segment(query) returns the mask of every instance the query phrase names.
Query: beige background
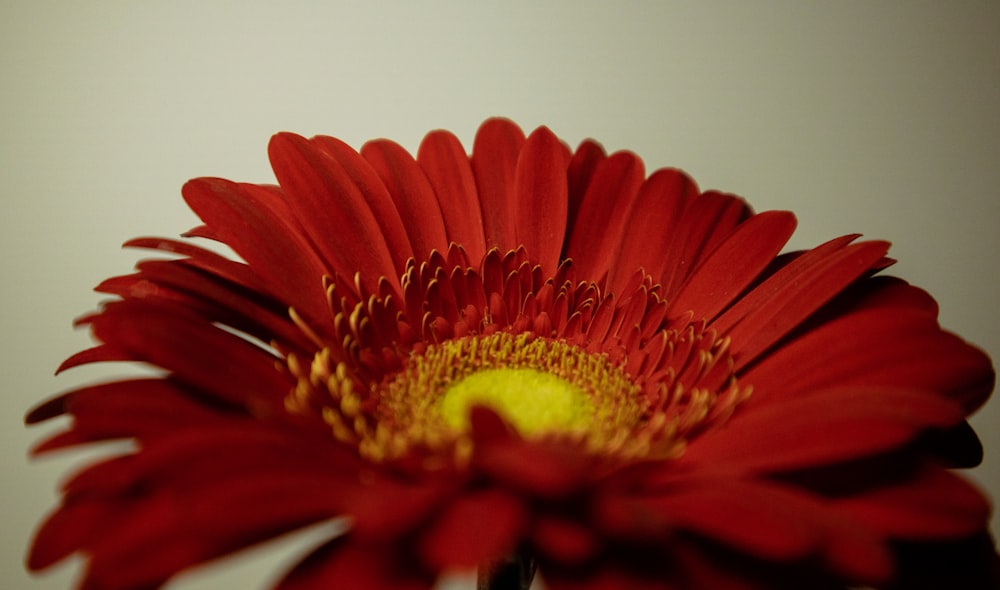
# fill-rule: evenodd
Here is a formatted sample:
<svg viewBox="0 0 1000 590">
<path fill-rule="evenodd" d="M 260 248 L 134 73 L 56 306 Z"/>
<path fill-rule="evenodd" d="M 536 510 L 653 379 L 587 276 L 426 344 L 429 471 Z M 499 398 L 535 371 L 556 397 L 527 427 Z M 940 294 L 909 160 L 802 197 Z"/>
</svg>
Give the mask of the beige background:
<svg viewBox="0 0 1000 590">
<path fill-rule="evenodd" d="M 1000 2 L 781 2 L 683 3 L 515 2 L 487 8 L 485 3 L 272 2 L 35 2 L 0 2 L 0 261 L 2 265 L 0 443 L 3 525 L 0 529 L 0 588 L 67 588 L 76 571 L 74 564 L 30 580 L 20 564 L 33 525 L 54 501 L 57 481 L 80 455 L 27 464 L 25 449 L 49 429 L 22 427 L 23 410 L 49 394 L 110 373 L 107 368 L 87 368 L 56 378 L 51 373 L 62 359 L 88 344 L 87 335 L 70 329 L 70 321 L 100 300 L 89 290 L 105 277 L 128 272 L 138 254 L 119 250 L 119 243 L 135 235 L 176 235 L 196 223 L 179 198 L 179 186 L 191 176 L 216 175 L 254 182 L 271 180 L 265 154 L 266 139 L 276 130 L 335 134 L 356 146 L 374 136 L 390 136 L 413 150 L 426 130 L 446 126 L 468 142 L 483 117 L 509 115 L 528 129 L 543 123 L 572 143 L 593 135 L 611 150 L 629 148 L 643 156 L 649 169 L 673 164 L 689 170 L 702 186 L 741 193 L 759 209 L 787 208 L 797 211 L 801 225 L 792 245 L 802 248 L 851 231 L 891 240 L 899 274 L 937 295 L 942 323 L 1000 357 L 998 254 L 1000 242 Z M 186 575 L 170 588 L 263 588 L 280 560 L 302 549 L 304 541 L 290 541 L 247 560 Z M 1000 403 L 994 403 L 973 420 L 987 447 L 987 461 L 975 476 L 994 497 L 1000 495 Z"/>
</svg>

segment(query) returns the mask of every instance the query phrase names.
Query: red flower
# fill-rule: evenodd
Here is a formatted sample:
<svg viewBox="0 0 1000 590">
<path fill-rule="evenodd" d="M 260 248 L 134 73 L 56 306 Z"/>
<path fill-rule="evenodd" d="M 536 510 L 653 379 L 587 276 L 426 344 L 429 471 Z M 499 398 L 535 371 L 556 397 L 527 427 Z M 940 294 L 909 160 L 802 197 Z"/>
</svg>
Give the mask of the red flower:
<svg viewBox="0 0 1000 590">
<path fill-rule="evenodd" d="M 426 136 L 415 159 L 392 141 L 371 141 L 358 152 L 330 137 L 275 136 L 268 149 L 279 187 L 204 178 L 186 184 L 183 197 L 205 223 L 186 236 L 222 241 L 243 259 L 237 262 L 186 241 L 144 238 L 127 244 L 174 255 L 140 262 L 137 272 L 99 285 L 116 298 L 82 320 L 100 344 L 69 359 L 62 368 L 100 361 L 144 361 L 163 374 L 99 384 L 65 393 L 30 412 L 29 424 L 67 412 L 73 424 L 35 449 L 37 453 L 108 439 L 134 440 L 134 449 L 82 470 L 64 486 L 62 504 L 39 529 L 28 564 L 38 570 L 80 551 L 88 560 L 82 588 L 154 588 L 191 566 L 314 522 L 347 517 L 348 530 L 315 550 L 280 582 L 281 588 L 430 589 L 441 572 L 531 558 L 548 588 L 699 588 L 988 587 L 996 564 L 985 498 L 949 469 L 977 465 L 982 450 L 965 418 L 987 400 L 995 379 L 987 356 L 938 326 L 934 299 L 899 279 L 883 276 L 888 244 L 846 235 L 807 251 L 779 254 L 796 223 L 790 212 L 753 213 L 739 197 L 699 189 L 684 173 L 666 168 L 648 176 L 633 153 L 610 154 L 589 140 L 572 152 L 544 127 L 527 137 L 508 120 L 489 120 L 480 128 L 470 158 L 453 135 L 438 131 Z"/>
</svg>

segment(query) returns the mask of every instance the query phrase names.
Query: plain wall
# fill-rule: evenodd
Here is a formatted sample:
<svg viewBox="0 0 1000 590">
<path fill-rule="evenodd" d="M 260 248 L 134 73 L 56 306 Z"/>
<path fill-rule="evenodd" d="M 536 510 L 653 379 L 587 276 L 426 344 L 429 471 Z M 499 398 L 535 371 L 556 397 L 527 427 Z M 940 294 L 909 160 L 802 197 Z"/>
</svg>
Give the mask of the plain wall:
<svg viewBox="0 0 1000 590">
<path fill-rule="evenodd" d="M 258 183 L 272 180 L 264 149 L 271 133 L 334 134 L 355 146 L 372 137 L 389 136 L 412 150 L 426 131 L 444 126 L 469 143 L 480 121 L 491 115 L 508 115 L 528 130 L 543 123 L 572 144 L 594 136 L 610 150 L 631 149 L 643 157 L 649 171 L 668 165 L 686 168 L 703 186 L 742 194 L 759 210 L 793 209 L 801 222 L 791 245 L 806 248 L 847 232 L 891 240 L 898 264 L 890 271 L 928 289 L 940 301 L 942 324 L 1000 357 L 998 264 L 1000 205 L 1000 2 L 616 2 L 570 1 L 487 3 L 351 2 L 34 2 L 0 2 L 0 265 L 0 361 L 2 368 L 0 587 L 43 590 L 68 587 L 77 567 L 71 564 L 32 580 L 20 565 L 34 525 L 55 502 L 57 482 L 81 459 L 77 454 L 29 464 L 25 451 L 53 427 L 23 428 L 24 410 L 51 394 L 116 372 L 106 367 L 88 367 L 54 378 L 54 367 L 90 340 L 70 326 L 72 318 L 92 309 L 100 298 L 89 290 L 104 278 L 129 272 L 140 253 L 119 250 L 119 244 L 135 235 L 177 235 L 197 223 L 178 195 L 186 179 L 205 174 Z M 273 578 L 280 560 L 302 551 L 306 541 L 289 541 L 241 560 L 183 576 L 170 588 L 262 588 Z M 973 419 L 988 452 L 975 477 L 992 496 L 1000 496 L 1000 403 L 995 402 Z"/>
</svg>

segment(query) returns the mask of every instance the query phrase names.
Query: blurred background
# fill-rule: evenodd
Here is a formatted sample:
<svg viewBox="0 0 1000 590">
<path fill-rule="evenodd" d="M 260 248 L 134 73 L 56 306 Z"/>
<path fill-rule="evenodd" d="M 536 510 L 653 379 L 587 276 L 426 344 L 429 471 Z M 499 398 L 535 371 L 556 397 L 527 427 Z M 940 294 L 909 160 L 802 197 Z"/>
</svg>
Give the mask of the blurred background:
<svg viewBox="0 0 1000 590">
<path fill-rule="evenodd" d="M 106 277 L 129 272 L 140 253 L 118 249 L 123 241 L 137 235 L 175 236 L 197 223 L 178 195 L 184 180 L 205 174 L 258 183 L 272 180 L 264 149 L 272 132 L 336 135 L 356 147 L 372 137 L 389 136 L 413 151 L 428 129 L 449 128 L 468 145 L 485 117 L 505 114 L 528 130 L 544 123 L 572 145 L 593 136 L 610 150 L 631 149 L 644 158 L 648 171 L 668 165 L 684 168 L 703 186 L 743 194 L 758 210 L 793 209 L 801 222 L 792 247 L 810 247 L 835 236 L 855 232 L 893 241 L 894 273 L 930 291 L 941 304 L 940 322 L 1000 358 L 998 253 L 1000 245 L 1000 2 L 619 2 L 570 1 L 485 3 L 435 2 L 153 2 L 0 1 L 0 326 L 2 506 L 0 588 L 67 589 L 78 571 L 75 561 L 34 578 L 23 571 L 22 560 L 35 523 L 55 504 L 58 481 L 86 455 L 74 454 L 28 463 L 25 451 L 55 425 L 25 429 L 24 410 L 52 394 L 114 373 L 108 367 L 86 367 L 55 378 L 52 371 L 64 358 L 89 344 L 88 336 L 69 324 L 101 300 L 90 289 Z M 180 576 L 170 589 L 265 588 L 285 562 L 302 552 L 321 530 Z M 993 497 L 1000 497 L 1000 399 L 973 418 L 986 447 L 986 463 L 972 475 Z"/>
</svg>

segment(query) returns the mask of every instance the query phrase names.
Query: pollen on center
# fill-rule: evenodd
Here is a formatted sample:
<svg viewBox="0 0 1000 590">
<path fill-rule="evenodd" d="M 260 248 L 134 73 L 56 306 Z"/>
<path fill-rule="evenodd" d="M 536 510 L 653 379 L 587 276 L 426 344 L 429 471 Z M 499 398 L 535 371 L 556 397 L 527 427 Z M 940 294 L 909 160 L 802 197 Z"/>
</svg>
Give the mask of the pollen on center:
<svg viewBox="0 0 1000 590">
<path fill-rule="evenodd" d="M 594 417 L 594 403 L 582 388 L 556 375 L 531 368 L 498 368 L 477 371 L 468 375 L 446 389 L 438 404 L 439 413 L 449 427 L 462 431 L 467 430 L 469 411 L 472 406 L 481 405 L 496 411 L 522 434 L 529 436 L 550 431 L 569 432 L 586 429 Z"/>
</svg>

